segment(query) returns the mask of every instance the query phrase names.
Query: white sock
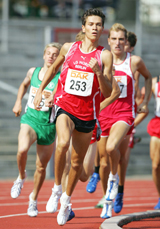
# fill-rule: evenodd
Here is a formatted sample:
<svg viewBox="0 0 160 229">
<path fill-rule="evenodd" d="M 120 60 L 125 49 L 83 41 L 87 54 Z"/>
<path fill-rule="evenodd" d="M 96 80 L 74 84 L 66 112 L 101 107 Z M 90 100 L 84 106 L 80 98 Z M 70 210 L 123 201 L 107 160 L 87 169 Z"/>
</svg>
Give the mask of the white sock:
<svg viewBox="0 0 160 229">
<path fill-rule="evenodd" d="M 61 184 L 59 185 L 54 184 L 54 190 L 57 191 L 62 191 L 62 185 Z"/>
<path fill-rule="evenodd" d="M 117 172 L 114 176 L 111 171 L 110 174 L 110 179 L 112 180 L 116 180 L 117 178 Z"/>
<path fill-rule="evenodd" d="M 36 202 L 37 202 L 37 200 L 33 200 L 32 195 L 33 195 L 33 191 L 31 197 L 30 195 L 31 201 Z"/>
<path fill-rule="evenodd" d="M 70 203 L 71 196 L 68 196 L 65 191 L 62 195 L 63 200 L 64 200 L 68 203 Z"/>
</svg>

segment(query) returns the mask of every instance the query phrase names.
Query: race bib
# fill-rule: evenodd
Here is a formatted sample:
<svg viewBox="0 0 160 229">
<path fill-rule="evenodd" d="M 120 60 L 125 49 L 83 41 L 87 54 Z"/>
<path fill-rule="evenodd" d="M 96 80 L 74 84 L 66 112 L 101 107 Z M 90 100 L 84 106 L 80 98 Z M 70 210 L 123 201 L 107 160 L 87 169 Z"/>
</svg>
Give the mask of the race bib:
<svg viewBox="0 0 160 229">
<path fill-rule="evenodd" d="M 39 88 L 36 88 L 32 86 L 31 85 L 28 101 L 28 106 L 33 109 L 35 109 L 34 106 L 34 104 L 33 104 L 36 93 L 38 89 Z M 42 94 L 42 100 L 40 104 L 41 108 L 42 106 L 41 111 L 48 111 L 49 109 L 49 107 L 46 107 L 45 104 L 45 100 L 44 91 Z M 51 93 L 49 90 L 48 92 L 51 94 Z"/>
<path fill-rule="evenodd" d="M 92 87 L 93 83 L 94 73 L 79 71 L 78 70 L 68 69 L 68 71 L 65 84 L 65 91 L 70 94 L 81 96 L 85 96 L 84 97 L 91 95 L 92 91 Z"/>
<path fill-rule="evenodd" d="M 120 93 L 121 91 L 119 98 L 123 98 L 127 97 L 127 76 L 125 75 L 123 76 L 114 76 L 116 81 L 117 81 L 118 85 L 120 89 Z"/>
</svg>

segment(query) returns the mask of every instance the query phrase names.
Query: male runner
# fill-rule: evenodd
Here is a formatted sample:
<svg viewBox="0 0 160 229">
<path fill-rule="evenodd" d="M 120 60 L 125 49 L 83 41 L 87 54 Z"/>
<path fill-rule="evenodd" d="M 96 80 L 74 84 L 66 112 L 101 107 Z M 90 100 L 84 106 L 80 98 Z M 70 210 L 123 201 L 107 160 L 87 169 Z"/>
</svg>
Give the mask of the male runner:
<svg viewBox="0 0 160 229">
<path fill-rule="evenodd" d="M 155 76 L 152 80 L 152 94 L 154 95 L 155 101 L 155 117 L 150 120 L 147 127 L 147 131 L 151 137 L 150 142 L 150 155 L 152 162 L 152 174 L 153 180 L 157 189 L 158 195 L 159 197 L 157 205 L 153 208 L 156 209 L 160 209 L 160 76 L 156 77 Z"/>
<path fill-rule="evenodd" d="M 56 112 L 56 129 L 58 137 L 58 142 L 55 154 L 55 182 L 52 194 L 47 205 L 51 205 L 54 213 L 57 209 L 58 201 L 61 196 L 61 207 L 57 217 L 57 221 L 59 225 L 63 225 L 66 223 L 70 210 L 70 202 L 71 196 L 82 171 L 83 161 L 89 145 L 94 127 L 99 114 L 100 104 L 100 90 L 106 98 L 111 95 L 112 87 L 112 54 L 101 46 L 97 45 L 103 30 L 104 24 L 105 16 L 99 9 L 88 9 L 82 17 L 82 31 L 86 33 L 83 42 L 65 43 L 62 48 L 60 54 L 54 64 L 49 68 L 39 89 L 37 92 L 34 103 L 36 109 L 40 110 L 39 106 L 42 96 L 42 92 L 45 87 L 55 75 L 58 68 L 63 64 L 62 71 L 58 83 L 57 91 L 55 96 Z M 65 164 L 65 156 L 70 143 L 71 135 L 72 137 L 72 146 L 71 165 L 66 192 L 62 193 L 61 180 Z"/>
<path fill-rule="evenodd" d="M 99 151 L 100 157 L 100 176 L 102 185 L 103 193 L 105 194 L 106 202 L 103 207 L 101 215 L 102 218 L 107 218 L 111 217 L 112 201 L 116 197 L 118 189 L 118 176 L 117 172 L 120 159 L 120 155 L 124 155 L 128 147 L 129 137 L 134 123 L 135 113 L 135 102 L 134 95 L 135 97 L 134 84 L 134 75 L 137 70 L 145 79 L 145 97 L 143 101 L 137 109 L 138 113 L 144 112 L 148 112 L 148 103 L 151 90 L 151 75 L 145 65 L 142 59 L 138 56 L 132 55 L 124 50 L 127 39 L 127 31 L 122 24 L 116 23 L 111 28 L 109 31 L 108 42 L 110 46 L 111 51 L 113 55 L 113 64 L 115 67 L 115 73 L 114 78 L 116 79 L 121 91 L 121 93 L 118 99 L 103 110 L 102 111 L 99 116 L 99 120 L 102 131 L 101 138 L 98 144 Z M 108 171 L 109 163 L 111 172 L 108 180 L 108 184 L 107 186 Z"/>
<path fill-rule="evenodd" d="M 17 162 L 19 171 L 19 175 L 11 189 L 11 197 L 16 198 L 20 195 L 24 182 L 27 176 L 25 169 L 27 160 L 27 154 L 30 147 L 37 140 L 37 149 L 36 170 L 34 176 L 34 188 L 32 193 L 30 194 L 29 199 L 28 215 L 32 217 L 37 216 L 38 212 L 37 205 L 37 198 L 40 188 L 41 188 L 45 178 L 47 164 L 50 159 L 53 152 L 53 146 L 56 132 L 55 125 L 53 122 L 54 114 L 54 109 L 45 106 L 45 101 L 53 92 L 57 84 L 60 73 L 59 71 L 55 77 L 44 89 L 41 104 L 42 108 L 40 112 L 34 109 L 33 101 L 37 91 L 42 81 L 47 70 L 55 61 L 59 54 L 61 48 L 61 44 L 57 43 L 51 43 L 45 46 L 43 57 L 44 61 L 43 67 L 34 68 L 34 67 L 29 69 L 25 78 L 19 88 L 18 92 L 17 99 L 13 108 L 13 113 L 14 111 L 16 117 L 20 115 L 22 110 L 21 102 L 23 97 L 27 91 L 28 87 L 30 86 L 29 96 L 26 109 L 26 113 L 21 117 L 21 122 L 20 129 L 18 139 L 18 143 Z"/>
<path fill-rule="evenodd" d="M 147 116 L 149 112 L 149 111 L 144 112 L 146 113 L 140 113 L 136 115 L 134 122 L 134 129 L 133 129 L 131 134 L 130 135 L 129 142 L 126 153 L 125 154 L 121 154 L 121 157 L 119 162 L 118 171 L 119 178 L 118 193 L 115 199 L 114 204 L 114 209 L 115 213 L 119 213 L 122 210 L 123 204 L 124 187 L 126 174 L 127 168 L 129 162 L 130 152 L 134 145 L 136 143 L 139 141 L 138 137 L 135 136 L 136 129 L 135 129 Z M 135 81 L 135 114 L 138 106 L 142 103 L 145 96 L 144 89 L 140 90 L 139 85 L 139 80 L 140 74 L 137 70 L 134 75 Z M 132 53 L 134 50 L 135 44 L 136 46 L 137 39 L 136 35 L 132 32 L 127 32 L 127 41 L 124 49 L 126 53 L 127 52 Z"/>
</svg>

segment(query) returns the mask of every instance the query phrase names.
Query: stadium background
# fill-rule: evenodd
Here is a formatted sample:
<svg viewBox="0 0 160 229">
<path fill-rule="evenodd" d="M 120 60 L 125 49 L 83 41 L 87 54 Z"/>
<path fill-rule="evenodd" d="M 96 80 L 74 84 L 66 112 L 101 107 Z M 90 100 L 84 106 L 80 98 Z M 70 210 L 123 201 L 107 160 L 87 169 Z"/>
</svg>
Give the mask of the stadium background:
<svg viewBox="0 0 160 229">
<path fill-rule="evenodd" d="M 17 138 L 19 130 L 19 125 L 20 117 L 16 118 L 13 113 L 12 109 L 16 99 L 17 89 L 24 78 L 28 69 L 35 66 L 41 66 L 43 63 L 42 55 L 45 44 L 51 41 L 57 41 L 61 43 L 74 41 L 76 34 L 81 28 L 81 24 L 80 17 L 84 10 L 91 7 L 100 7 L 106 15 L 105 32 L 100 41 L 101 45 L 107 47 L 107 31 L 113 23 L 118 22 L 123 24 L 128 30 L 136 33 L 138 40 L 134 53 L 142 57 L 153 77 L 160 74 L 160 47 L 159 43 L 160 31 L 160 5 L 159 0 L 117 0 L 81 1 L 74 0 L 67 1 L 63 0 L 59 1 L 47 0 L 1 0 L 0 3 L 0 179 L 16 179 L 18 172 L 16 161 L 17 145 Z M 149 136 L 146 131 L 149 120 L 153 117 L 154 105 L 153 97 L 149 104 L 149 108 L 150 112 L 148 116 L 136 129 L 136 134 L 142 137 L 141 142 L 137 144 L 131 152 L 130 160 L 127 172 L 127 176 L 139 176 L 144 175 L 151 176 L 151 163 L 149 155 Z M 35 168 L 35 162 L 36 146 L 34 143 L 28 154 L 27 171 L 29 177 L 33 176 Z M 53 157 L 47 170 L 47 177 L 53 177 Z M 140 88 L 144 82 L 143 77 L 140 77 Z M 26 102 L 26 96 L 23 100 L 23 113 Z"/>
</svg>

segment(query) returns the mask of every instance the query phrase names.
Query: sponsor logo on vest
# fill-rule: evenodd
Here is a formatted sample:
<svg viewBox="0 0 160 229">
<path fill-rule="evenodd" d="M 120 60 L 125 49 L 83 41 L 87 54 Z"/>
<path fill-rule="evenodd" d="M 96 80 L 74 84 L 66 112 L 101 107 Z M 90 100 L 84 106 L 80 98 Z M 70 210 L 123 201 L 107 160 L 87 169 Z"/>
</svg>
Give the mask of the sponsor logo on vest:
<svg viewBox="0 0 160 229">
<path fill-rule="evenodd" d="M 115 76 L 117 83 L 119 82 L 122 83 L 121 79 L 123 78 L 120 76 Z"/>
<path fill-rule="evenodd" d="M 32 87 L 31 93 L 34 94 L 36 94 L 38 90 L 38 88 Z M 44 94 L 48 91 L 43 90 L 42 95 L 46 95 Z M 50 94 L 52 93 L 50 92 L 49 92 Z"/>
<path fill-rule="evenodd" d="M 51 81 L 48 85 L 49 90 L 50 89 L 54 88 L 54 83 L 52 82 Z"/>
<path fill-rule="evenodd" d="M 88 77 L 88 73 L 75 71 L 73 71 L 75 70 L 71 71 L 71 77 L 83 79 L 89 80 L 86 78 Z"/>
<path fill-rule="evenodd" d="M 84 61 L 86 57 L 81 56 L 81 57 Z"/>
</svg>

